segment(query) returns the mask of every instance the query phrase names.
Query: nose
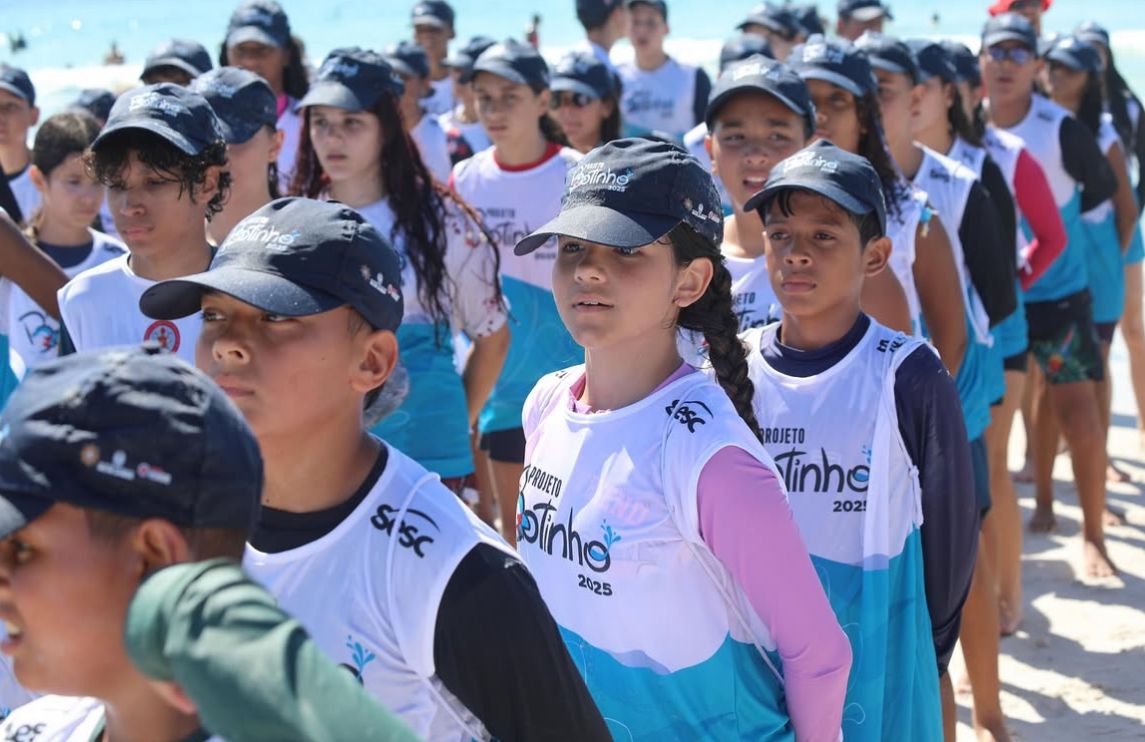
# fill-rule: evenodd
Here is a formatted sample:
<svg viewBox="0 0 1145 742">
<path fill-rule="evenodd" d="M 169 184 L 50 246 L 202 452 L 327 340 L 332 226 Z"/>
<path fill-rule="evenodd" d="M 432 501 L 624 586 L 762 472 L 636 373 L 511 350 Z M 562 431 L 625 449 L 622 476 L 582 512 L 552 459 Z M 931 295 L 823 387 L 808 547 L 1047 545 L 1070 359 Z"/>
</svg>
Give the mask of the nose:
<svg viewBox="0 0 1145 742">
<path fill-rule="evenodd" d="M 126 188 L 113 191 L 109 198 L 113 213 L 117 212 L 125 216 L 139 216 L 145 211 L 140 191 L 136 189 Z"/>
<path fill-rule="evenodd" d="M 574 272 L 574 278 L 579 282 L 592 282 L 597 283 L 605 279 L 604 273 L 602 269 L 601 249 L 595 246 L 584 248 L 575 258 L 576 262 Z"/>
<path fill-rule="evenodd" d="M 793 267 L 806 267 L 810 265 L 812 261 L 808 252 L 803 248 L 799 239 L 792 239 L 783 252 L 782 259 L 784 264 Z"/>
<path fill-rule="evenodd" d="M 210 356 L 216 369 L 222 371 L 245 365 L 250 361 L 251 355 L 245 333 L 241 329 L 238 322 L 218 322 L 216 326 L 211 328 L 210 333 L 206 329 L 206 325 L 200 336 L 200 343 L 209 345 Z"/>
</svg>

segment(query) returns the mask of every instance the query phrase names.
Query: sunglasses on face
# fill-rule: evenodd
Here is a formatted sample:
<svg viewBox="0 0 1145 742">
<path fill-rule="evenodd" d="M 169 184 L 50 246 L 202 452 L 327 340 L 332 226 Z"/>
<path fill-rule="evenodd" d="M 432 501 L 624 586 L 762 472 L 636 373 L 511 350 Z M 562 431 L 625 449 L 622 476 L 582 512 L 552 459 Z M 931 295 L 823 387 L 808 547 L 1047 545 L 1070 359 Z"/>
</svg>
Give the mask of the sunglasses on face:
<svg viewBox="0 0 1145 742">
<path fill-rule="evenodd" d="M 570 105 L 576 108 L 582 108 L 587 106 L 596 99 L 585 94 L 584 93 L 555 93 L 551 96 L 550 103 L 551 109 L 555 111 L 566 105 Z"/>
<path fill-rule="evenodd" d="M 1023 65 L 1029 62 L 1033 57 L 1033 53 L 1028 49 L 1024 47 L 1018 47 L 1006 48 L 999 46 L 989 47 L 988 53 L 991 59 L 996 62 L 1000 63 L 1009 60 L 1018 65 Z"/>
</svg>

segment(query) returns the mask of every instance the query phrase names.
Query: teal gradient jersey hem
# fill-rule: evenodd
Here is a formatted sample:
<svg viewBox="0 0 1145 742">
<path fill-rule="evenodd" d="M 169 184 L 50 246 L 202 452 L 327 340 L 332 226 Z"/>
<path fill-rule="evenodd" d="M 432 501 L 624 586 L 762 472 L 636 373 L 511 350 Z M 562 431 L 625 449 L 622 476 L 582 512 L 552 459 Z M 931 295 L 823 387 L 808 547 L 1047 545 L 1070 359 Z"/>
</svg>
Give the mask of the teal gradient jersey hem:
<svg viewBox="0 0 1145 742">
<path fill-rule="evenodd" d="M 409 374 L 409 392 L 401 406 L 371 429 L 372 433 L 409 456 L 428 470 L 445 478 L 466 476 L 474 471 L 468 424 L 468 407 L 462 380 L 455 367 L 450 329 L 446 324 L 409 323 L 401 325 L 397 331 L 400 358 Z"/>
<path fill-rule="evenodd" d="M 614 740 L 620 742 L 682 740 L 794 742 L 795 737 L 779 681 L 763 661 L 756 646 L 738 641 L 729 636 L 711 657 L 699 664 L 670 672 L 640 651 L 619 657 L 592 645 L 578 634 L 562 627 L 561 632 L 573 661 L 581 672 Z M 768 657 L 780 668 L 778 655 L 773 652 Z"/>
<path fill-rule="evenodd" d="M 989 383 L 987 365 L 990 361 L 988 347 L 976 341 L 973 326 L 967 315 L 967 346 L 961 363 L 955 377 L 955 382 L 962 408 L 969 441 L 982 436 L 990 422 L 988 387 Z"/>
<path fill-rule="evenodd" d="M 1080 214 L 1080 192 L 1075 189 L 1073 197 L 1059 209 L 1065 227 L 1067 242 L 1063 251 L 1038 280 L 1026 292 L 1025 299 L 1026 303 L 1058 300 L 1076 293 L 1086 288 L 1088 284 L 1086 264 L 1086 252 L 1088 248 L 1088 239 L 1083 226 Z"/>
<path fill-rule="evenodd" d="M 926 602 L 920 532 L 916 527 L 907 537 L 900 553 L 889 558 L 884 555 L 869 556 L 865 565 L 846 564 L 812 555 L 812 562 L 839 621 L 852 646 L 852 665 L 843 712 L 843 735 L 847 742 L 877 742 L 881 740 L 940 740 L 943 734 L 936 659 L 933 643 L 932 627 Z"/>
<path fill-rule="evenodd" d="M 510 335 L 510 345 L 501 373 L 479 418 L 479 429 L 483 434 L 522 427 L 521 417 L 524 401 L 540 378 L 549 373 L 583 363 L 584 351 L 572 338 L 560 318 L 551 292 L 542 288 L 508 276 L 502 276 L 502 290 L 509 307 L 508 323 Z"/>
<path fill-rule="evenodd" d="M 1097 223 L 1082 221 L 1082 229 L 1087 239 L 1085 255 L 1089 289 L 1092 301 L 1092 314 L 1094 323 L 1110 323 L 1119 320 L 1124 310 L 1125 296 L 1125 284 L 1124 263 L 1120 247 L 1120 237 L 1117 229 L 1115 213 L 1111 208 L 1103 220 Z"/>
<path fill-rule="evenodd" d="M 1025 314 L 1025 298 L 1019 282 L 1016 290 L 1017 304 L 1015 311 L 990 330 L 994 341 L 994 346 L 1002 360 L 1024 352 L 1028 349 L 1029 342 L 1028 333 L 1028 325 Z"/>
</svg>

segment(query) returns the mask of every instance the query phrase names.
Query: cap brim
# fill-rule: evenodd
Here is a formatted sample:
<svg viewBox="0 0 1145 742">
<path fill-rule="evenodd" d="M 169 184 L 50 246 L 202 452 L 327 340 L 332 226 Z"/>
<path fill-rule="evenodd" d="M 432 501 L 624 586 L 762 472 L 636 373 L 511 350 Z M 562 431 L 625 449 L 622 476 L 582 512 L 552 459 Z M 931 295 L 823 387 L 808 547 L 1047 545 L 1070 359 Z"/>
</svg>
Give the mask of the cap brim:
<svg viewBox="0 0 1145 742">
<path fill-rule="evenodd" d="M 106 125 L 93 142 L 91 146 L 93 150 L 98 149 L 101 143 L 116 132 L 134 129 L 143 130 L 156 134 L 185 153 L 192 156 L 198 155 L 206 147 L 194 144 L 190 139 L 165 123 L 154 119 L 132 119 L 118 123 L 113 123 Z"/>
<path fill-rule="evenodd" d="M 564 236 L 613 247 L 640 247 L 656 241 L 672 230 L 681 220 L 657 214 L 623 213 L 604 206 L 586 204 L 564 210 L 555 218 L 516 244 L 514 253 L 519 256 L 526 255 L 539 247 L 554 236 Z"/>
<path fill-rule="evenodd" d="M 235 126 L 227 123 L 220 117 L 219 121 L 226 143 L 234 145 L 242 144 L 250 140 L 258 131 L 264 125 L 258 124 L 246 124 L 239 126 Z"/>
<path fill-rule="evenodd" d="M 202 295 L 208 291 L 218 291 L 264 311 L 288 317 L 310 316 L 334 309 L 349 303 L 326 292 L 297 284 L 277 274 L 236 266 L 226 266 L 177 279 L 160 282 L 148 288 L 140 298 L 139 307 L 145 315 L 154 319 L 175 320 L 200 312 Z"/>
<path fill-rule="evenodd" d="M 807 117 L 807 111 L 803 110 L 789 98 L 769 87 L 753 83 L 746 83 L 727 89 L 709 101 L 705 114 L 705 124 L 711 129 L 713 120 L 721 107 L 731 98 L 737 95 L 748 92 L 755 92 L 769 95 L 782 103 L 794 113 L 802 117 Z"/>
<path fill-rule="evenodd" d="M 412 18 L 411 25 L 415 27 L 420 25 L 431 26 L 439 28 L 450 28 L 450 24 L 446 21 L 436 16 L 428 15 L 421 15 Z"/>
<path fill-rule="evenodd" d="M 594 100 L 602 99 L 600 93 L 591 86 L 586 83 L 572 78 L 562 77 L 554 77 L 550 84 L 550 90 L 554 92 L 570 92 L 582 94 Z"/>
<path fill-rule="evenodd" d="M 6 538 L 27 525 L 45 513 L 56 502 L 48 498 L 21 493 L 9 492 L 0 493 L 0 539 Z"/>
<path fill-rule="evenodd" d="M 496 61 L 482 63 L 479 61 L 474 64 L 472 72 L 473 76 L 480 72 L 486 72 L 503 78 L 517 84 L 523 84 L 528 85 L 529 81 L 524 75 L 509 65 Z"/>
<path fill-rule="evenodd" d="M 742 31 L 748 26 L 753 25 L 758 25 L 763 26 L 776 33 L 785 34 L 789 33 L 791 29 L 786 28 L 783 24 L 772 18 L 761 16 L 750 16 L 736 26 L 736 29 Z"/>
<path fill-rule="evenodd" d="M 867 22 L 883 16 L 889 20 L 894 20 L 893 16 L 888 9 L 877 6 L 870 6 L 857 9 L 850 13 L 848 17 L 859 22 Z"/>
<path fill-rule="evenodd" d="M 449 68 L 461 68 L 472 67 L 474 60 L 467 55 L 457 54 L 447 57 L 443 60 L 442 65 Z"/>
<path fill-rule="evenodd" d="M 1108 48 L 1109 42 L 1109 38 L 1097 32 L 1079 32 L 1074 34 L 1078 38 L 1089 43 Z"/>
<path fill-rule="evenodd" d="M 150 60 L 144 68 L 141 74 L 141 79 L 149 73 L 160 67 L 174 67 L 187 73 L 193 78 L 197 77 L 203 73 L 186 61 L 179 58 L 171 57 Z"/>
<path fill-rule="evenodd" d="M 854 81 L 844 75 L 826 69 L 814 67 L 809 67 L 798 70 L 799 76 L 805 80 L 814 79 L 829 82 L 846 90 L 856 96 L 861 97 L 867 93 Z"/>
<path fill-rule="evenodd" d="M 856 198 L 846 190 L 832 182 L 813 181 L 807 182 L 781 180 L 773 185 L 767 185 L 760 191 L 747 200 L 744 206 L 744 211 L 753 211 L 759 208 L 767 199 L 773 195 L 786 190 L 803 190 L 818 194 L 834 202 L 852 214 L 867 214 L 877 210 Z"/>
<path fill-rule="evenodd" d="M 353 112 L 358 112 L 368 109 L 372 103 L 361 100 L 349 87 L 336 82 L 326 81 L 313 84 L 307 93 L 298 103 L 296 110 L 311 106 L 322 105 L 329 106 Z"/>
<path fill-rule="evenodd" d="M 911 72 L 902 66 L 886 58 L 873 56 L 868 53 L 868 58 L 872 67 L 878 69 L 897 74 L 910 76 Z"/>
<path fill-rule="evenodd" d="M 277 48 L 281 48 L 285 45 L 262 28 L 258 26 L 242 26 L 231 31 L 226 38 L 226 46 L 231 47 L 248 42 L 254 42 Z"/>
<path fill-rule="evenodd" d="M 6 82 L 0 81 L 0 89 L 9 92 L 23 100 L 32 104 L 26 92 L 22 90 L 17 86 Z"/>
<path fill-rule="evenodd" d="M 1017 41 L 1021 43 L 1036 54 L 1038 53 L 1037 44 L 1031 46 L 1029 37 L 1018 32 L 1006 30 L 1002 30 L 983 37 L 982 46 L 986 48 L 1008 41 Z"/>
</svg>

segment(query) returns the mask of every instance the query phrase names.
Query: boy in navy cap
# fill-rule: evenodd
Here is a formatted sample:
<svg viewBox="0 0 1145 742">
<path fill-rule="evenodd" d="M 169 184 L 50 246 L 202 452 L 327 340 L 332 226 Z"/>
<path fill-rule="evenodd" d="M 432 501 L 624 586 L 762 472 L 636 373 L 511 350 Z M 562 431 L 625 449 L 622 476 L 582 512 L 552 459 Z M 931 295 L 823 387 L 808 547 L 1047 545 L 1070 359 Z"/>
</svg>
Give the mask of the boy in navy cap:
<svg viewBox="0 0 1145 742">
<path fill-rule="evenodd" d="M 21 223 L 28 221 L 40 203 L 40 194 L 32 182 L 29 172 L 31 161 L 31 150 L 28 144 L 28 131 L 39 121 L 39 110 L 36 106 L 36 91 L 27 73 L 21 69 L 4 65 L 0 69 L 0 165 L 19 209 L 9 214 L 16 222 Z"/>
<path fill-rule="evenodd" d="M 423 101 L 426 112 L 436 117 L 449 112 L 455 104 L 452 81 L 446 61 L 449 55 L 449 42 L 455 38 L 455 13 L 451 5 L 445 0 L 421 0 L 411 10 L 411 21 L 414 31 L 414 42 L 424 50 L 429 68 L 426 78 L 431 88 Z"/>
<path fill-rule="evenodd" d="M 218 118 L 202 95 L 170 82 L 137 88 L 121 95 L 113 107 L 106 125 L 92 145 L 88 162 L 98 180 L 108 187 L 108 202 L 117 230 L 130 253 L 78 275 L 60 291 L 61 352 L 153 341 L 190 361 L 200 324 L 197 317 L 174 322 L 149 320 L 138 311 L 138 297 L 154 282 L 200 271 L 210 264 L 211 249 L 206 238 L 206 222 L 221 210 L 230 186 L 224 133 Z"/>
<path fill-rule="evenodd" d="M 611 61 L 610 52 L 613 45 L 627 34 L 628 18 L 625 0 L 576 0 L 576 16 L 584 29 L 586 37 L 581 47 L 592 53 L 615 73 L 616 68 Z"/>
<path fill-rule="evenodd" d="M 196 41 L 181 39 L 171 39 L 160 44 L 147 56 L 140 79 L 147 85 L 168 82 L 185 86 L 200 75 L 212 69 L 213 65 L 209 54 L 203 46 Z"/>
<path fill-rule="evenodd" d="M 247 548 L 244 565 L 310 632 L 328 656 L 349 666 L 369 691 L 429 740 L 484 739 L 606 739 L 605 729 L 531 577 L 508 547 L 431 474 L 403 453 L 368 434 L 363 415 L 398 362 L 395 331 L 404 315 L 399 258 L 380 233 L 355 211 L 338 203 L 281 198 L 251 215 L 232 231 L 207 272 L 153 286 L 141 299 L 141 308 L 152 317 L 173 319 L 202 311 L 205 326 L 197 348 L 197 362 L 237 404 L 258 436 L 267 471 L 263 510 Z"/>
<path fill-rule="evenodd" d="M 430 110 L 426 104 L 434 94 L 430 74 L 430 62 L 423 48 L 410 42 L 400 42 L 387 47 L 382 55 L 404 84 L 404 90 L 399 100 L 403 126 L 414 141 L 424 163 L 434 177 L 442 183 L 448 182 L 452 167 L 446 135 L 436 116 L 437 110 Z"/>
<path fill-rule="evenodd" d="M 865 31 L 883 32 L 885 20 L 895 20 L 889 8 L 879 0 L 839 0 L 837 8 L 838 15 L 836 27 L 836 32 L 839 36 L 851 41 L 856 41 Z"/>
<path fill-rule="evenodd" d="M 790 6 L 780 6 L 765 2 L 752 9 L 744 20 L 736 28 L 744 33 L 759 36 L 767 41 L 774 52 L 771 56 L 781 61 L 785 60 L 793 47 L 805 39 L 805 30 Z"/>
<path fill-rule="evenodd" d="M 862 312 L 859 301 L 864 281 L 886 268 L 891 247 L 879 175 L 867 160 L 821 140 L 773 167 L 765 187 L 744 206 L 758 211 L 764 223 L 769 277 L 782 309 L 781 322 L 746 332 L 755 409 L 767 448 L 784 478 L 795 519 L 831 602 L 855 649 L 843 719 L 846 740 L 942 739 L 938 662 L 954 648 L 961 609 L 970 584 L 977 539 L 977 507 L 972 487 L 970 454 L 956 387 L 929 345 L 878 324 Z"/>
</svg>

